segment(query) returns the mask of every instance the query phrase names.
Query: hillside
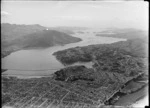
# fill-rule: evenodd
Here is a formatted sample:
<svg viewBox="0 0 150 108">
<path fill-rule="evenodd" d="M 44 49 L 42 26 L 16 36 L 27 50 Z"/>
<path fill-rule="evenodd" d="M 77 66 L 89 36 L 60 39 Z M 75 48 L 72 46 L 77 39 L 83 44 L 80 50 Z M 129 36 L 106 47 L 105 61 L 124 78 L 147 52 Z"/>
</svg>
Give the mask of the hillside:
<svg viewBox="0 0 150 108">
<path fill-rule="evenodd" d="M 8 40 L 6 41 L 10 40 L 10 41 L 19 37 L 20 37 L 36 32 L 41 31 L 45 29 L 46 29 L 46 28 L 37 24 L 33 25 L 20 25 L 16 24 L 2 23 L 1 26 L 1 31 L 2 37 L 1 35 L 2 40 Z"/>
<path fill-rule="evenodd" d="M 62 45 L 70 43 L 77 42 L 81 41 L 81 39 L 74 37 L 63 32 L 61 32 L 54 30 L 46 30 L 46 28 L 42 26 L 38 25 L 26 25 L 6 24 L 2 24 L 2 43 L 2 47 L 1 45 L 2 51 L 2 56 L 0 57 L 4 57 L 8 55 L 12 52 L 23 49 L 24 48 L 43 48 L 50 47 L 56 45 Z"/>
<path fill-rule="evenodd" d="M 18 45 L 23 47 L 24 48 L 44 48 L 56 45 L 62 45 L 75 42 L 81 41 L 81 39 L 73 37 L 65 33 L 56 31 L 57 30 L 44 30 L 39 32 L 38 32 L 27 35 L 17 39 L 13 41 L 12 45 L 15 44 L 13 45 Z"/>
</svg>

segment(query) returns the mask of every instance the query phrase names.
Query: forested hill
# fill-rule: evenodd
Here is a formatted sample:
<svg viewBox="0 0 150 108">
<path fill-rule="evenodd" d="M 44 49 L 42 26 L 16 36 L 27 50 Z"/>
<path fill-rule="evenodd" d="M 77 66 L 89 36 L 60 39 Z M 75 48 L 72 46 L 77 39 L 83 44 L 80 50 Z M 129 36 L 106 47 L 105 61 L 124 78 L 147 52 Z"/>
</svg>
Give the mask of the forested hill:
<svg viewBox="0 0 150 108">
<path fill-rule="evenodd" d="M 62 32 L 55 30 L 47 30 L 47 28 L 36 24 L 37 25 L 20 25 L 4 23 L 5 24 L 1 24 L 2 29 L 1 36 L 2 41 L 1 39 L 2 44 L 1 46 L 2 50 L 1 54 L 3 54 L 0 56 L 4 57 L 8 55 L 12 52 L 23 49 L 24 48 L 43 48 L 50 47 L 56 45 L 61 45 L 70 43 L 77 42 L 81 41 L 81 39 L 74 37 L 63 32 Z"/>
<path fill-rule="evenodd" d="M 148 46 L 148 42 L 147 44 L 144 39 L 138 38 L 134 39 L 129 39 L 126 41 L 122 41 L 110 44 L 106 44 L 92 45 L 87 46 L 83 47 L 77 47 L 64 50 L 56 52 L 54 54 L 58 60 L 62 62 L 64 64 L 72 64 L 78 62 L 89 62 L 93 60 L 93 57 L 100 58 L 102 54 L 106 53 L 106 56 L 109 53 L 113 54 L 114 53 L 121 53 L 127 55 L 129 55 L 133 57 L 140 57 L 144 58 L 148 56 L 148 54 L 147 50 L 148 50 L 146 46 Z"/>
<path fill-rule="evenodd" d="M 76 42 L 81 41 L 81 39 L 74 37 L 71 36 L 65 33 L 56 31 L 57 30 L 44 30 L 42 31 L 41 31 L 27 35 L 28 36 L 24 36 L 15 40 L 14 39 L 14 44 L 17 45 L 19 45 L 25 48 L 33 48 L 31 47 L 40 48 L 44 48 L 56 45 L 62 45 L 70 43 L 72 43 Z"/>
</svg>

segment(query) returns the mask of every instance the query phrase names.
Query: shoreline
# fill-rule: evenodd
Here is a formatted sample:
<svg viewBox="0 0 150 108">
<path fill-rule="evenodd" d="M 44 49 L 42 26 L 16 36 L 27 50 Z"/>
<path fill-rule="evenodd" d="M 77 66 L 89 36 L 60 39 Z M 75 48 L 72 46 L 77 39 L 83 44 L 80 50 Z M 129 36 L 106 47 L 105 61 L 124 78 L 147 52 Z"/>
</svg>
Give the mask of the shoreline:
<svg viewBox="0 0 150 108">
<path fill-rule="evenodd" d="M 139 88 L 136 92 L 124 95 L 125 96 L 121 96 L 118 100 L 118 101 L 115 102 L 114 105 L 118 105 L 123 104 L 126 106 L 132 106 L 138 102 L 139 102 L 143 100 L 143 98 L 145 98 L 147 93 L 146 92 L 147 88 L 148 90 L 148 85 L 146 85 L 146 86 L 140 89 L 139 91 Z M 130 102 L 129 100 L 130 97 Z"/>
</svg>

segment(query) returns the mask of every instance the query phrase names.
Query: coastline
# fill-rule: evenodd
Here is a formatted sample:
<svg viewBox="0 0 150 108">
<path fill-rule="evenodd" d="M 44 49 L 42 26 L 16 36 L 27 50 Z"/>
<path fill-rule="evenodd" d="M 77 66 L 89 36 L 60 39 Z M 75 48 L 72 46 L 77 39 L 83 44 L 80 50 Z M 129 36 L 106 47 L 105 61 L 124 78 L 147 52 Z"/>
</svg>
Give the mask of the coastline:
<svg viewBox="0 0 150 108">
<path fill-rule="evenodd" d="M 113 105 L 117 105 L 130 106 L 136 106 L 136 103 L 140 104 L 141 101 L 142 103 L 143 98 L 142 97 L 146 98 L 145 97 L 147 93 L 146 94 L 146 90 L 148 89 L 148 86 L 145 86 L 147 87 L 143 87 L 142 89 L 136 91 L 136 92 L 129 94 L 128 94 L 124 96 L 120 97 L 120 99 L 118 99 L 118 101 Z"/>
</svg>

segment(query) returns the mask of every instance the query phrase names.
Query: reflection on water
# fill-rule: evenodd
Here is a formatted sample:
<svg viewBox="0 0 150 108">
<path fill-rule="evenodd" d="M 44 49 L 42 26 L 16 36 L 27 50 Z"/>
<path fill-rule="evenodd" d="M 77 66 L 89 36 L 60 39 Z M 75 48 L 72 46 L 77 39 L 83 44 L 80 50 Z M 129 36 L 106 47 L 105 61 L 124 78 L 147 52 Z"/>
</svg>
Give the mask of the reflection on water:
<svg viewBox="0 0 150 108">
<path fill-rule="evenodd" d="M 52 55 L 54 52 L 65 49 L 78 46 L 85 46 L 94 44 L 98 44 L 111 43 L 119 41 L 125 41 L 125 39 L 113 38 L 109 37 L 105 37 L 95 36 L 96 35 L 92 32 L 87 32 L 83 34 L 75 33 L 73 36 L 81 38 L 83 41 L 75 43 L 72 43 L 61 46 L 57 46 L 51 47 L 44 49 L 21 50 L 13 53 L 6 57 L 2 59 L 2 68 L 5 69 L 12 69 L 5 72 L 4 73 L 4 74 L 15 75 L 19 75 L 36 76 L 42 76 L 49 75 L 59 69 L 64 68 L 64 67 L 60 62 L 56 60 L 55 56 Z M 92 65 L 92 63 L 75 63 L 78 65 L 82 64 L 91 67 Z M 33 71 L 35 70 L 40 70 L 38 71 Z M 13 70 L 13 69 L 17 69 L 18 70 Z"/>
</svg>

